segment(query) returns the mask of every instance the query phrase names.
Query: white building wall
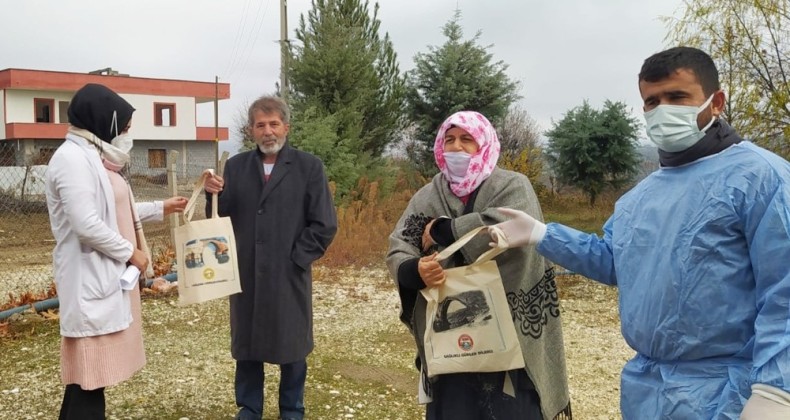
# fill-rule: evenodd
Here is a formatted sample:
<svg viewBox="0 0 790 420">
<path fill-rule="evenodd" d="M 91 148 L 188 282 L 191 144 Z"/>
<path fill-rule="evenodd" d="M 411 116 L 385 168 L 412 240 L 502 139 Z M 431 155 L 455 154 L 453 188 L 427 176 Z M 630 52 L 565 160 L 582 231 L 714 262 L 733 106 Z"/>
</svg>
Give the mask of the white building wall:
<svg viewBox="0 0 790 420">
<path fill-rule="evenodd" d="M 133 115 L 132 126 L 130 133 L 132 137 L 139 139 L 185 140 L 195 140 L 196 130 L 195 99 L 188 97 L 174 97 L 162 96 L 121 94 L 136 110 Z M 175 104 L 176 112 L 176 125 L 168 127 L 154 126 L 154 103 Z"/>
<path fill-rule="evenodd" d="M 196 133 L 196 110 L 195 99 L 190 97 L 180 97 L 128 94 L 121 94 L 135 109 L 133 116 L 131 134 L 134 138 L 145 139 L 182 140 L 194 140 Z M 34 98 L 54 99 L 55 105 L 54 116 L 56 122 L 61 122 L 59 117 L 60 113 L 59 107 L 61 102 L 70 102 L 73 96 L 73 92 L 38 91 L 24 90 L 6 90 L 7 123 L 35 123 L 35 115 Z M 175 104 L 176 113 L 175 126 L 154 126 L 154 103 Z M 1 138 L 5 138 L 4 127 Z"/>
<path fill-rule="evenodd" d="M 6 92 L 6 115 L 7 119 L 6 123 L 35 123 L 35 111 L 34 98 L 50 99 L 54 99 L 55 104 L 54 114 L 55 122 L 59 122 L 59 105 L 61 101 L 70 102 L 74 94 L 70 92 L 40 91 L 23 90 L 8 89 Z"/>
</svg>

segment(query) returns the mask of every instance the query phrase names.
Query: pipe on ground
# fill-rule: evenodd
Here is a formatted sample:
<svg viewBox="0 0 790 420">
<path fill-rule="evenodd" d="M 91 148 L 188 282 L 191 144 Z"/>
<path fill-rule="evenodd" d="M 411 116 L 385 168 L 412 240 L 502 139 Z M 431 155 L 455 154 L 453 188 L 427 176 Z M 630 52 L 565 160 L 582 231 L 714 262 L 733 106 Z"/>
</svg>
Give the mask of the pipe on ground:
<svg viewBox="0 0 790 420">
<path fill-rule="evenodd" d="M 17 313 L 20 313 L 30 309 L 34 309 L 37 312 L 45 311 L 49 309 L 59 308 L 59 301 L 57 297 L 41 301 L 28 304 L 17 307 L 0 312 L 0 321 L 2 321 Z"/>
<path fill-rule="evenodd" d="M 0 312 L 0 321 L 2 321 L 17 313 L 20 313 L 32 309 L 38 312 L 54 309 L 59 307 L 59 299 L 55 297 L 49 299 L 24 305 L 6 310 Z M 170 282 L 178 281 L 176 273 L 169 273 L 161 277 Z M 154 280 L 146 280 L 146 287 L 150 287 Z"/>
</svg>

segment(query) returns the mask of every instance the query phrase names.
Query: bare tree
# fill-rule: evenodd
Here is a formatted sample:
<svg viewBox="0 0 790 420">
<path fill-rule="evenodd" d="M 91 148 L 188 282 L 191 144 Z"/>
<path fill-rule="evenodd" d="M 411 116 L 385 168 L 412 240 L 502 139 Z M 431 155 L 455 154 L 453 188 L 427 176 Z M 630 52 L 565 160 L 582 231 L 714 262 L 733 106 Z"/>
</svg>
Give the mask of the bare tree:
<svg viewBox="0 0 790 420">
<path fill-rule="evenodd" d="M 790 47 L 790 3 L 786 0 L 685 0 L 680 18 L 671 17 L 663 18 L 670 31 L 667 37 L 673 44 L 697 46 L 709 53 L 717 63 L 721 74 L 721 81 L 728 96 L 726 116 L 730 123 L 745 137 L 752 139 L 786 157 L 790 157 Z"/>
<path fill-rule="evenodd" d="M 499 140 L 501 145 L 501 154 L 511 157 L 515 156 L 526 150 L 531 150 L 539 148 L 541 130 L 537 122 L 531 117 L 527 111 L 518 105 L 514 105 L 508 109 L 506 115 L 495 123 Z"/>
<path fill-rule="evenodd" d="M 498 136 L 501 146 L 501 155 L 499 164 L 502 168 L 522 173 L 530 179 L 537 194 L 541 198 L 545 193 L 545 187 L 543 183 L 544 171 L 543 153 L 540 144 L 541 131 L 539 126 L 526 110 L 514 104 L 508 110 L 504 117 L 495 122 Z"/>
</svg>

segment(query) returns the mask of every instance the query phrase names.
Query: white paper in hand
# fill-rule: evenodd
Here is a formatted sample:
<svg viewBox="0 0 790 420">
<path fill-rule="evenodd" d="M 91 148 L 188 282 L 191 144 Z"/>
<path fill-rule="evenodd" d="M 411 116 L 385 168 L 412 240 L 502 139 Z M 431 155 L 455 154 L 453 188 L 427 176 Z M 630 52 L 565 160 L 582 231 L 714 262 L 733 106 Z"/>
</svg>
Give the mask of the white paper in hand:
<svg viewBox="0 0 790 420">
<path fill-rule="evenodd" d="M 122 275 L 120 279 L 120 284 L 122 289 L 127 291 L 132 290 L 136 287 L 138 287 L 138 280 L 140 275 L 140 271 L 137 267 L 133 265 L 129 265 L 126 269 Z"/>
</svg>

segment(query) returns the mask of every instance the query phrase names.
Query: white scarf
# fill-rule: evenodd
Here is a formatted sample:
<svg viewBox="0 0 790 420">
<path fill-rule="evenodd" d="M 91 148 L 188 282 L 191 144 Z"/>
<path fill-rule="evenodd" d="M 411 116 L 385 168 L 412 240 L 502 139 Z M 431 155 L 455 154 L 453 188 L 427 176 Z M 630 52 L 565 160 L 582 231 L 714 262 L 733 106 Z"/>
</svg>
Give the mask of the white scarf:
<svg viewBox="0 0 790 420">
<path fill-rule="evenodd" d="M 96 147 L 100 152 L 101 158 L 106 160 L 115 165 L 123 167 L 130 162 L 130 155 L 127 153 L 109 143 L 103 141 L 87 130 L 71 126 L 70 125 L 68 132 L 76 135 L 85 139 Z"/>
<path fill-rule="evenodd" d="M 109 143 L 103 141 L 87 130 L 70 126 L 68 132 L 85 139 L 99 150 L 100 156 L 108 169 L 118 172 L 130 162 L 130 155 Z M 130 196 L 131 210 L 134 224 L 134 228 L 139 249 L 146 253 L 149 263 L 144 273 L 144 278 L 149 279 L 154 278 L 153 263 L 152 256 L 145 237 L 140 219 L 136 208 L 135 199 L 131 188 L 127 180 L 128 191 Z"/>
</svg>

